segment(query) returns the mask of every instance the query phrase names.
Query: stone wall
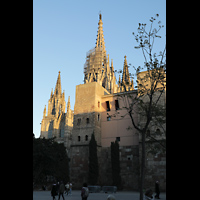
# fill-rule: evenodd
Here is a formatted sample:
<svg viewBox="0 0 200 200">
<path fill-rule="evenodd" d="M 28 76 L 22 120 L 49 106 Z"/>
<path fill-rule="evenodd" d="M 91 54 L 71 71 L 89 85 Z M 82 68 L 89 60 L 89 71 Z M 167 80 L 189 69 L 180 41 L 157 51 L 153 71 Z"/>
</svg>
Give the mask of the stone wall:
<svg viewBox="0 0 200 200">
<path fill-rule="evenodd" d="M 151 189 L 154 189 L 156 180 L 157 181 L 159 181 L 160 189 L 160 191 L 166 191 L 166 155 L 164 154 L 158 154 L 154 156 L 151 156 L 153 155 L 147 157 L 146 166 L 146 177 L 145 184 L 146 182 L 146 187 L 154 187 Z"/>
<path fill-rule="evenodd" d="M 155 188 L 155 182 L 158 181 L 159 181 L 160 189 L 160 191 L 165 192 L 166 190 L 166 154 L 164 153 L 150 153 L 146 155 L 146 163 L 145 175 L 144 188 L 151 188 L 154 192 Z M 140 163 L 141 161 L 141 142 L 140 144 Z"/>
<path fill-rule="evenodd" d="M 123 189 L 128 190 L 138 190 L 139 186 L 139 146 L 137 145 L 133 145 L 135 146 L 126 146 L 120 147 L 120 161 L 121 173 L 122 185 Z"/>
</svg>

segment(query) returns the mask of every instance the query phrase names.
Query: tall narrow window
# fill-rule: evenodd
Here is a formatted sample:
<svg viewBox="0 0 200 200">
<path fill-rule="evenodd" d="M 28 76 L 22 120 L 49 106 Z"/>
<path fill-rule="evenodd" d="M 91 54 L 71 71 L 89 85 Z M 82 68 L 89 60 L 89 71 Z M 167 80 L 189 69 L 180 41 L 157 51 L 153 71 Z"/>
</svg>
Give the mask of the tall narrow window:
<svg viewBox="0 0 200 200">
<path fill-rule="evenodd" d="M 80 125 L 81 121 L 80 117 L 77 121 L 77 125 Z"/>
<path fill-rule="evenodd" d="M 110 105 L 109 101 L 106 101 L 107 112 L 108 111 L 110 111 Z"/>
<path fill-rule="evenodd" d="M 120 137 L 116 137 L 116 141 L 120 142 Z"/>
<path fill-rule="evenodd" d="M 156 134 L 160 134 L 160 129 L 156 129 Z"/>
<path fill-rule="evenodd" d="M 89 124 L 89 118 L 87 118 L 86 121 L 87 124 Z"/>
<path fill-rule="evenodd" d="M 100 119 L 100 114 L 98 114 L 98 122 Z"/>
<path fill-rule="evenodd" d="M 100 108 L 100 102 L 98 100 L 98 108 Z"/>
<path fill-rule="evenodd" d="M 85 141 L 88 141 L 88 135 L 85 136 Z"/>
<path fill-rule="evenodd" d="M 81 138 L 82 137 L 78 136 L 78 140 L 80 143 Z"/>
<path fill-rule="evenodd" d="M 115 100 L 115 109 L 118 110 L 119 110 L 119 104 L 118 100 Z"/>
</svg>

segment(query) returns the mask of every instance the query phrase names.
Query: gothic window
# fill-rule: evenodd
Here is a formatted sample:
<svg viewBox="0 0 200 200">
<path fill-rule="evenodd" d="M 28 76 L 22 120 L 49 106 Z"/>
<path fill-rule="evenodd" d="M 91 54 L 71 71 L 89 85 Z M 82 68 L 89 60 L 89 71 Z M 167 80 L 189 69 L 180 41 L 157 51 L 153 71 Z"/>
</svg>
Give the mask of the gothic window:
<svg viewBox="0 0 200 200">
<path fill-rule="evenodd" d="M 52 138 L 52 130 L 48 130 L 48 138 Z"/>
<path fill-rule="evenodd" d="M 118 141 L 120 141 L 120 137 L 116 137 L 116 141 L 120 142 Z"/>
<path fill-rule="evenodd" d="M 60 105 L 59 110 L 59 116 L 61 113 L 62 109 L 62 105 Z"/>
<path fill-rule="evenodd" d="M 119 110 L 119 104 L 118 100 L 115 100 L 115 109 L 118 110 Z"/>
<path fill-rule="evenodd" d="M 110 105 L 109 101 L 106 101 L 107 112 L 108 111 L 110 111 Z"/>
<path fill-rule="evenodd" d="M 77 121 L 77 125 L 80 125 L 81 121 L 80 117 Z"/>
<path fill-rule="evenodd" d="M 102 87 L 104 87 L 105 89 L 106 85 L 106 79 L 105 77 L 102 83 Z"/>
<path fill-rule="evenodd" d="M 53 126 L 53 121 L 51 121 L 49 125 L 48 132 L 48 138 L 52 138 L 52 134 Z"/>
<path fill-rule="evenodd" d="M 160 129 L 156 129 L 156 134 L 160 134 Z"/>
<path fill-rule="evenodd" d="M 64 129 L 60 129 L 60 137 L 63 138 L 64 138 Z"/>
</svg>

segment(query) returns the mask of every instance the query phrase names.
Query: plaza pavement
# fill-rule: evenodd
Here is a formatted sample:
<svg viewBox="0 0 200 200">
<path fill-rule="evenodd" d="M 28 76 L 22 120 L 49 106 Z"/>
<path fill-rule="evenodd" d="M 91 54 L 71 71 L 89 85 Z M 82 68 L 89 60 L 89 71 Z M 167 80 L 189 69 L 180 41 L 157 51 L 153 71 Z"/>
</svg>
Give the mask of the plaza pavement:
<svg viewBox="0 0 200 200">
<path fill-rule="evenodd" d="M 113 194 L 115 196 L 116 200 L 139 200 L 139 192 L 124 191 L 120 191 Z M 50 191 L 33 191 L 33 200 L 51 200 L 53 199 L 51 195 Z M 106 200 L 108 195 L 112 193 L 105 193 L 101 192 L 99 193 L 90 193 L 88 199 L 89 200 Z M 81 196 L 80 195 L 81 191 L 75 190 L 73 191 L 71 196 L 64 194 L 65 200 L 81 200 Z M 161 193 L 160 196 L 161 200 L 166 200 L 166 193 Z M 56 200 L 58 200 L 58 196 L 56 196 Z M 62 197 L 59 199 L 62 200 Z"/>
</svg>

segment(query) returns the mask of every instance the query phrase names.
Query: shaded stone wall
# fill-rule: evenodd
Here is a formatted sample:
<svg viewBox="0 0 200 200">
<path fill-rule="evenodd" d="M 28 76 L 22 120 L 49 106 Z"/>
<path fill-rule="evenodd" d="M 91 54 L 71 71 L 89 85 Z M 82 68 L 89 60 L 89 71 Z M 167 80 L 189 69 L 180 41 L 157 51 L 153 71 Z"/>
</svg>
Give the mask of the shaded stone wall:
<svg viewBox="0 0 200 200">
<path fill-rule="evenodd" d="M 123 189 L 128 190 L 138 190 L 139 186 L 139 146 L 137 145 L 133 145 L 135 146 L 126 146 L 120 147 L 120 163 L 121 171 L 122 185 Z"/>
<path fill-rule="evenodd" d="M 151 188 L 154 192 L 155 190 L 155 182 L 158 181 L 159 181 L 160 189 L 161 192 L 165 192 L 166 190 L 166 154 L 164 153 L 150 153 L 146 155 L 146 164 L 145 175 L 144 188 Z M 140 158 L 139 162 L 141 162 L 141 142 L 140 144 L 139 151 L 140 151 L 139 156 L 140 154 Z"/>
<path fill-rule="evenodd" d="M 164 154 L 158 154 L 154 156 L 151 156 L 153 155 L 147 157 L 146 168 L 146 186 L 149 187 L 153 187 L 154 190 L 155 185 L 155 181 L 159 180 L 160 190 L 161 191 L 165 192 L 166 190 L 166 155 Z"/>
<path fill-rule="evenodd" d="M 70 179 L 73 185 L 73 188 L 76 189 L 81 189 L 83 183 L 88 181 L 88 165 L 89 149 L 89 145 L 82 145 L 78 146 L 74 145 L 71 145 L 70 153 L 71 157 L 70 162 Z"/>
</svg>

